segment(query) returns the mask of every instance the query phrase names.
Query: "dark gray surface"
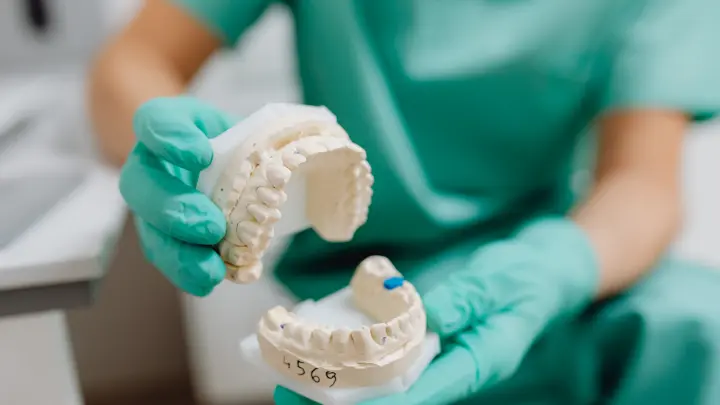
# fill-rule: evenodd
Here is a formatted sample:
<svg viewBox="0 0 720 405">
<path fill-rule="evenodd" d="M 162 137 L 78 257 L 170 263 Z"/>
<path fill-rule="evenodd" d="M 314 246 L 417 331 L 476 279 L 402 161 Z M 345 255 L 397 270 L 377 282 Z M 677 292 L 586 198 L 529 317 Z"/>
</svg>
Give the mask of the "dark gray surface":
<svg viewBox="0 0 720 405">
<path fill-rule="evenodd" d="M 71 283 L 47 286 L 31 287 L 7 291 L 0 291 L 0 317 L 24 314 L 35 312 L 40 312 L 50 310 L 64 310 L 82 307 L 92 304 L 95 293 L 97 281 L 83 281 Z"/>
</svg>

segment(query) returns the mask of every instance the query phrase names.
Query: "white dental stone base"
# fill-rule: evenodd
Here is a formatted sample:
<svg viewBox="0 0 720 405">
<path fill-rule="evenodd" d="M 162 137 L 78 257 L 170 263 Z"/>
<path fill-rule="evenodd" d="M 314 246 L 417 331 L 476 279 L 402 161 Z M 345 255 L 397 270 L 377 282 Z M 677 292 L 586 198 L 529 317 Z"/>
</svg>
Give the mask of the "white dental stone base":
<svg viewBox="0 0 720 405">
<path fill-rule="evenodd" d="M 305 384 L 287 377 L 279 373 L 263 361 L 256 334 L 249 336 L 240 342 L 241 353 L 246 360 L 265 372 L 275 383 L 322 404 L 331 405 L 351 405 L 376 398 L 404 392 L 416 381 L 435 356 L 440 352 L 440 344 L 438 336 L 431 332 L 427 332 L 420 355 L 409 369 L 402 375 L 394 378 L 381 386 L 350 388 L 324 388 L 315 384 L 310 380 Z M 316 302 L 311 300 L 304 301 L 296 306 L 292 311 L 298 316 L 313 322 L 339 327 L 357 328 L 363 325 L 372 325 L 374 322 L 352 304 L 352 293 L 349 286 Z"/>
</svg>

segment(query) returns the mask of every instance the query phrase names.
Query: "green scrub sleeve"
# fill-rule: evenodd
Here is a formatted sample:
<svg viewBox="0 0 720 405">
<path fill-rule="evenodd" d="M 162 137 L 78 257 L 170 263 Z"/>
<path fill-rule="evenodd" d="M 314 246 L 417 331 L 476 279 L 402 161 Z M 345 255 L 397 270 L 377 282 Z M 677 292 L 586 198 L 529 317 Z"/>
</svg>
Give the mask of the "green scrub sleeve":
<svg viewBox="0 0 720 405">
<path fill-rule="evenodd" d="M 233 47 L 245 30 L 258 19 L 273 0 L 171 0 L 207 26 L 208 28 L 222 39 L 224 46 L 229 47 Z"/>
<path fill-rule="evenodd" d="M 605 111 L 627 108 L 670 108 L 684 111 L 699 121 L 711 118 L 720 111 L 720 0 L 644 0 L 633 4 L 641 4 L 630 24 L 620 29 L 612 62 L 602 106 Z"/>
</svg>

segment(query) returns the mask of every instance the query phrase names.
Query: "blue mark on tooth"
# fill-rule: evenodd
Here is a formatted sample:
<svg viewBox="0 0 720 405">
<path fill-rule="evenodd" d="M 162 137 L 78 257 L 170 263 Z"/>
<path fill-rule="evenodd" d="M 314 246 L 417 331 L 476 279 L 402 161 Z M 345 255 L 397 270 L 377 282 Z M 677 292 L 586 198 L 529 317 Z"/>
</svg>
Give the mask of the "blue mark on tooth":
<svg viewBox="0 0 720 405">
<path fill-rule="evenodd" d="M 397 277 L 392 277 L 385 279 L 383 284 L 384 288 L 388 290 L 392 290 L 401 286 L 404 282 L 404 278 L 399 276 Z"/>
</svg>

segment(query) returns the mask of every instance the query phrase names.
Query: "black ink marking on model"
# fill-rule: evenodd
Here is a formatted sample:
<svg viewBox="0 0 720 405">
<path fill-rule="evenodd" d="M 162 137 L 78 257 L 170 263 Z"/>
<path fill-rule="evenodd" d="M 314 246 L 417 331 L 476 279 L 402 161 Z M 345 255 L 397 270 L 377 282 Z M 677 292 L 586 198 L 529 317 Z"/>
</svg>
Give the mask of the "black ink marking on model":
<svg viewBox="0 0 720 405">
<path fill-rule="evenodd" d="M 318 368 L 314 368 L 311 372 L 310 374 L 311 378 L 315 383 L 319 383 L 321 378 L 315 375 L 314 374 L 316 370 L 317 372 Z"/>
<path fill-rule="evenodd" d="M 328 371 L 325 373 L 326 377 L 330 380 L 333 380 L 333 383 L 328 387 L 333 387 L 335 384 L 337 380 L 336 377 L 336 373 Z"/>
<path fill-rule="evenodd" d="M 297 374 L 301 376 L 305 374 L 306 374 L 306 370 L 300 365 L 305 363 L 300 360 L 297 360 L 297 366 L 300 370 L 301 368 L 302 373 Z"/>
</svg>

